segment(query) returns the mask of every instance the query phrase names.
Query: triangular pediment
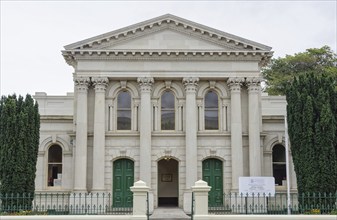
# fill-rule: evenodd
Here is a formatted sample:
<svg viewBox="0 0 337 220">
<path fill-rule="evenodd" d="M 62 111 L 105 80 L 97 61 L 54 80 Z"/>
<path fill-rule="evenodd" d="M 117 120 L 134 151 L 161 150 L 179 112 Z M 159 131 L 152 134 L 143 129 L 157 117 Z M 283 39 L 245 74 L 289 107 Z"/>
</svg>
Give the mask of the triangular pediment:
<svg viewBox="0 0 337 220">
<path fill-rule="evenodd" d="M 235 49 L 231 46 L 220 45 L 203 39 L 173 30 L 169 29 L 164 29 L 156 32 L 152 32 L 144 35 L 129 39 L 119 42 L 106 43 L 96 48 L 98 49 L 117 50 L 231 50 Z"/>
<path fill-rule="evenodd" d="M 70 51 L 93 50 L 164 50 L 202 50 L 209 51 L 213 50 L 232 51 L 270 51 L 271 47 L 255 42 L 227 33 L 169 14 L 168 14 L 120 29 L 65 46 L 65 49 Z"/>
</svg>

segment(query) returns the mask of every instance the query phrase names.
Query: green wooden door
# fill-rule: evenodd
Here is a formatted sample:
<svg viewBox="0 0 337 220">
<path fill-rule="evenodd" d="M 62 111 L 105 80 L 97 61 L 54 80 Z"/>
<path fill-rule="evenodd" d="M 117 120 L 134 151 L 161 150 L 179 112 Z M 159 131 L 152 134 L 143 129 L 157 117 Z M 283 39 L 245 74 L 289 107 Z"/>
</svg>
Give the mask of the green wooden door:
<svg viewBox="0 0 337 220">
<path fill-rule="evenodd" d="M 133 197 L 131 190 L 130 192 L 130 187 L 133 186 L 134 180 L 134 162 L 128 159 L 118 159 L 120 160 L 116 160 L 113 164 L 113 206 L 116 207 L 132 207 Z"/>
<path fill-rule="evenodd" d="M 222 161 L 212 158 L 213 159 L 208 159 L 203 161 L 202 165 L 203 173 L 203 180 L 207 182 L 209 186 L 211 186 L 212 187 L 210 192 L 209 193 L 209 206 L 218 206 L 223 204 L 223 170 Z"/>
</svg>

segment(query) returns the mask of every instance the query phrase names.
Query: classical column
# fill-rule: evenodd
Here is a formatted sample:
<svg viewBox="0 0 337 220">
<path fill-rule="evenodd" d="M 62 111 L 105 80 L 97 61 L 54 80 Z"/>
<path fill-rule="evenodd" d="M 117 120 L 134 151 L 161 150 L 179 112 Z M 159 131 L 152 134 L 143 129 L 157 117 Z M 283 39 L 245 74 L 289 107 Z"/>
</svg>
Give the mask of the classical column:
<svg viewBox="0 0 337 220">
<path fill-rule="evenodd" d="M 238 190 L 239 177 L 243 175 L 243 160 L 242 137 L 242 129 L 241 106 L 241 86 L 244 81 L 244 78 L 229 78 L 227 82 L 231 92 L 231 131 L 231 149 L 232 171 L 232 190 Z"/>
<path fill-rule="evenodd" d="M 192 77 L 188 77 L 183 79 L 183 83 L 185 87 L 186 93 L 186 151 L 186 188 L 189 189 L 197 180 L 197 113 L 196 94 L 199 78 Z"/>
<path fill-rule="evenodd" d="M 141 93 L 140 114 L 140 179 L 144 180 L 151 187 L 151 108 L 151 96 L 152 84 L 154 83 L 154 79 L 151 77 L 141 77 L 137 79 L 139 85 Z"/>
<path fill-rule="evenodd" d="M 185 155 L 185 170 L 186 175 L 185 184 L 184 200 L 183 208 L 186 213 L 190 213 L 192 202 L 192 193 L 191 188 L 197 180 L 197 126 L 198 126 L 197 122 L 197 118 L 198 112 L 196 100 L 196 92 L 198 84 L 199 78 L 191 77 L 187 77 L 182 80 L 185 87 L 186 95 L 186 101 L 185 105 L 186 107 L 184 112 L 185 116 Z"/>
<path fill-rule="evenodd" d="M 103 191 L 105 187 L 104 181 L 105 155 L 105 91 L 108 84 L 108 78 L 104 77 L 98 77 L 96 78 L 92 78 L 92 82 L 94 86 L 95 92 L 95 99 L 94 122 L 94 127 L 93 150 L 93 180 L 92 191 Z"/>
<path fill-rule="evenodd" d="M 247 78 L 246 81 L 248 88 L 248 109 L 249 113 L 248 117 L 249 129 L 249 164 L 250 176 L 261 176 L 262 172 L 261 171 L 262 168 L 261 163 L 261 158 L 260 135 L 260 120 L 261 120 L 259 104 L 260 86 L 261 78 Z"/>
<path fill-rule="evenodd" d="M 87 191 L 87 125 L 88 127 L 87 120 L 87 97 L 88 87 L 90 79 L 86 77 L 75 77 L 74 80 L 75 85 L 77 102 L 76 111 L 76 141 L 75 154 L 74 161 L 75 159 L 74 168 L 74 191 Z"/>
</svg>

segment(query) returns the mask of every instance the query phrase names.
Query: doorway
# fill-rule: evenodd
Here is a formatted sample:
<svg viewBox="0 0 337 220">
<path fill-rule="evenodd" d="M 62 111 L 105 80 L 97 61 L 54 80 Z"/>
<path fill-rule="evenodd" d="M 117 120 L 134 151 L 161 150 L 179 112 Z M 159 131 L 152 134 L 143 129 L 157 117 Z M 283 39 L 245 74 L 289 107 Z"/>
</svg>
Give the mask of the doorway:
<svg viewBox="0 0 337 220">
<path fill-rule="evenodd" d="M 159 161 L 158 162 L 158 206 L 164 206 L 177 207 L 178 205 L 179 192 L 178 177 L 179 179 L 178 172 L 178 161 L 174 159 L 170 158 L 166 158 Z"/>
<path fill-rule="evenodd" d="M 133 186 L 134 178 L 134 162 L 128 159 L 120 159 L 113 162 L 113 206 L 116 207 L 132 207 L 133 201 L 133 195 L 131 191 L 130 192 L 130 187 Z"/>
<path fill-rule="evenodd" d="M 223 165 L 222 161 L 219 160 L 214 158 L 209 158 L 211 159 L 207 159 L 202 162 L 202 170 L 203 180 L 207 182 L 210 187 L 211 185 L 211 190 L 208 195 L 209 205 L 210 206 L 216 206 L 223 205 Z"/>
</svg>

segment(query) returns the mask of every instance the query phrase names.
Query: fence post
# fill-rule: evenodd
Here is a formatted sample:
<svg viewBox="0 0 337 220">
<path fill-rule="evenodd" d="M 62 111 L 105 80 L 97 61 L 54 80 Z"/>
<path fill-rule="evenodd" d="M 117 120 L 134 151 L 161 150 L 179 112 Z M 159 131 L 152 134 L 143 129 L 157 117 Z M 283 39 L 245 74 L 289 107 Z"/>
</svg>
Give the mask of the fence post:
<svg viewBox="0 0 337 220">
<path fill-rule="evenodd" d="M 191 187 L 194 194 L 195 205 L 194 210 L 194 215 L 195 217 L 199 216 L 203 216 L 208 215 L 208 193 L 211 189 L 211 187 L 206 184 L 208 183 L 202 180 L 198 180 L 200 181 L 195 182 L 195 185 Z"/>
<path fill-rule="evenodd" d="M 149 187 L 146 186 L 146 183 L 140 180 L 136 182 L 135 181 L 134 186 L 130 187 L 130 189 L 133 193 L 133 218 L 140 219 L 147 219 L 147 194 L 149 191 Z"/>
</svg>

